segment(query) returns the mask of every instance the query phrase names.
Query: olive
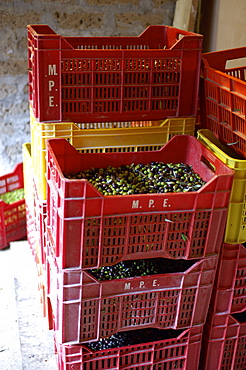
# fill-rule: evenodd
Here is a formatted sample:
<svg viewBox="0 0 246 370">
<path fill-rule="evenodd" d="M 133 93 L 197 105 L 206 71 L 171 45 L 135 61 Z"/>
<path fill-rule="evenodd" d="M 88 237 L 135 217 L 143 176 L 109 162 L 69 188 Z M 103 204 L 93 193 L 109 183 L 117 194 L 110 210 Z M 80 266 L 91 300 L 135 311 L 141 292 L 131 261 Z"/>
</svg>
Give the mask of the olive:
<svg viewBox="0 0 246 370">
<path fill-rule="evenodd" d="M 105 349 L 116 348 L 126 346 L 139 344 L 144 343 L 169 339 L 176 338 L 181 334 L 183 330 L 181 329 L 176 330 L 172 329 L 166 329 L 148 328 L 143 329 L 138 329 L 130 330 L 123 332 L 118 332 L 110 336 L 105 338 L 101 338 L 97 341 L 87 343 L 87 347 L 94 351 L 107 350 Z"/>
<path fill-rule="evenodd" d="M 22 188 L 18 189 L 16 189 L 6 193 L 0 194 L 0 200 L 3 200 L 5 203 L 10 204 L 20 200 L 24 199 L 24 189 Z"/>
<path fill-rule="evenodd" d="M 106 168 L 92 168 L 88 170 L 75 173 L 67 173 L 63 175 L 68 178 L 85 178 L 99 191 L 104 195 L 144 194 L 153 193 L 179 192 L 196 191 L 205 184 L 199 174 L 195 173 L 191 166 L 184 163 L 171 163 L 155 162 L 153 161 L 147 164 L 139 163 L 138 164 L 122 165 L 117 168 L 110 166 Z"/>
</svg>

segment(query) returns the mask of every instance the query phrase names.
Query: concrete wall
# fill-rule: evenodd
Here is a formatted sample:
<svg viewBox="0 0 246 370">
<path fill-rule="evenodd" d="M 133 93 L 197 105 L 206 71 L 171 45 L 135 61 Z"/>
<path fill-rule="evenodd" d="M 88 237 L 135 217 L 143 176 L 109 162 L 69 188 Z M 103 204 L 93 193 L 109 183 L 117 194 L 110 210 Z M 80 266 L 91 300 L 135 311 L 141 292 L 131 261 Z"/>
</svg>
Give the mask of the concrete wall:
<svg viewBox="0 0 246 370">
<path fill-rule="evenodd" d="M 0 175 L 11 172 L 16 164 L 22 161 L 22 144 L 30 141 L 30 136 L 27 75 L 27 38 L 26 25 L 31 24 L 47 24 L 58 34 L 65 36 L 138 36 L 148 25 L 172 25 L 176 0 L 58 0 L 1 0 L 0 5 L 0 47 L 1 53 L 0 72 Z"/>
<path fill-rule="evenodd" d="M 203 42 L 204 52 L 223 50 L 246 46 L 246 0 L 238 0 L 234 1 L 230 0 L 202 0 L 201 15 L 201 24 L 200 31 L 204 36 L 204 44 Z"/>
</svg>

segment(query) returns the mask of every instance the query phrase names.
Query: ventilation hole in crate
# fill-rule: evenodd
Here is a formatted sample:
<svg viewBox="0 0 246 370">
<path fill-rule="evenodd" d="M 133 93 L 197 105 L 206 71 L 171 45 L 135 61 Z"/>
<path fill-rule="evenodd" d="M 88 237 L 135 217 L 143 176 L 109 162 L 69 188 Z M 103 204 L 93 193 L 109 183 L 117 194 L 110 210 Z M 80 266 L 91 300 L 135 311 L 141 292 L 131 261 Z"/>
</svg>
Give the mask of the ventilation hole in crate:
<svg viewBox="0 0 246 370">
<path fill-rule="evenodd" d="M 80 329 L 81 339 L 79 340 L 83 341 L 87 339 L 89 340 L 94 338 L 95 336 L 95 331 L 96 329 L 94 324 L 97 320 L 97 308 L 98 302 L 95 300 L 91 300 L 89 301 L 82 301 L 81 306 L 81 317 L 84 318 L 84 322 L 83 320 L 81 324 L 83 327 L 81 331 Z M 90 318 L 90 322 L 89 323 L 88 318 Z"/>
<path fill-rule="evenodd" d="M 235 339 L 233 340 L 229 339 L 225 341 L 225 344 L 223 352 L 222 364 L 221 370 L 227 370 L 231 369 L 232 362 L 235 348 Z"/>
<path fill-rule="evenodd" d="M 223 125 L 227 125 L 231 131 L 232 127 L 232 121 L 231 112 L 226 109 L 223 107 L 219 107 L 220 112 L 219 115 L 220 113 L 220 118 L 221 122 Z"/>
<path fill-rule="evenodd" d="M 106 75 L 105 71 L 120 71 L 121 69 L 121 60 L 119 59 L 112 58 L 110 59 L 98 59 L 94 60 L 94 70 L 97 71 L 102 71 Z"/>
<path fill-rule="evenodd" d="M 235 369 L 240 369 L 244 370 L 245 368 L 246 347 L 246 339 L 245 335 L 238 337 L 237 349 L 235 359 Z"/>
<path fill-rule="evenodd" d="M 125 87 L 124 90 L 123 95 L 124 93 L 124 98 L 138 99 L 139 98 L 148 98 L 149 96 L 149 88 L 145 87 Z"/>
<path fill-rule="evenodd" d="M 209 100 L 207 100 L 206 103 L 206 109 L 208 113 L 208 115 L 211 117 L 215 117 L 213 118 L 219 119 L 219 111 L 217 102 Z M 211 124 L 212 126 L 212 123 Z"/>
<path fill-rule="evenodd" d="M 179 326 L 183 327 L 191 325 L 191 321 L 193 312 L 194 305 L 197 289 L 193 288 L 195 289 L 185 289 L 182 294 L 181 300 L 179 320 L 178 319 L 179 325 Z"/>
<path fill-rule="evenodd" d="M 121 320 L 122 320 L 121 325 L 122 328 L 126 328 L 130 326 L 137 326 L 151 324 L 155 323 L 156 311 L 156 301 L 157 295 L 156 291 L 151 293 L 130 294 L 127 296 L 123 297 L 122 301 L 122 305 Z"/>
<path fill-rule="evenodd" d="M 210 117 L 207 116 L 207 128 L 214 133 L 215 136 L 217 136 L 217 138 L 220 138 L 220 125 L 218 121 L 216 121 Z M 218 117 L 218 114 L 217 115 Z"/>
<path fill-rule="evenodd" d="M 235 95 L 235 97 L 233 94 L 234 103 L 233 107 L 233 111 L 237 114 L 243 115 L 245 119 L 245 98 L 241 98 L 241 97 Z"/>
<path fill-rule="evenodd" d="M 83 87 L 92 85 L 91 84 L 91 74 L 85 73 L 76 74 L 72 73 L 62 73 L 61 78 L 61 82 L 63 87 L 68 86 L 74 87 L 78 86 Z"/>
<path fill-rule="evenodd" d="M 166 327 L 170 327 L 174 325 L 177 313 L 177 307 L 178 301 L 180 294 L 180 290 L 176 290 L 172 289 L 174 290 L 160 292 L 159 296 L 158 307 L 158 321 L 163 328 Z"/>
<path fill-rule="evenodd" d="M 219 103 L 220 103 L 224 106 L 229 108 L 230 110 L 231 104 L 231 93 L 227 91 L 226 91 L 223 89 L 219 89 L 220 96 L 220 100 Z"/>
</svg>

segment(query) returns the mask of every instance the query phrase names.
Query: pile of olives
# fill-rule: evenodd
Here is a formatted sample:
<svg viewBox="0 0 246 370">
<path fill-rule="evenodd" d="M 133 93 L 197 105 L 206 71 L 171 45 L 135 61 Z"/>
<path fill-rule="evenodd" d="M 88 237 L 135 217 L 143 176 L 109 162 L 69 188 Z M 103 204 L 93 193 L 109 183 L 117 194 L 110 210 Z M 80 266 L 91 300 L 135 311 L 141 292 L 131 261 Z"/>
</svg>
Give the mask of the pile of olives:
<svg viewBox="0 0 246 370">
<path fill-rule="evenodd" d="M 127 278 L 139 276 L 146 276 L 158 274 L 170 273 L 181 272 L 185 271 L 197 261 L 191 260 L 176 260 L 161 258 L 151 258 L 149 259 L 131 260 L 123 261 L 111 266 L 103 266 L 97 269 L 93 269 L 88 271 L 99 281 L 111 280 L 118 279 Z"/>
<path fill-rule="evenodd" d="M 238 313 L 236 313 L 232 315 L 237 321 L 241 323 L 245 323 L 246 321 L 246 309 L 245 311 Z"/>
<path fill-rule="evenodd" d="M 162 340 L 176 338 L 182 333 L 182 330 L 176 330 L 170 329 L 164 330 L 153 328 L 146 329 L 140 329 L 123 332 L 116 333 L 111 336 L 106 338 L 102 338 L 95 342 L 91 342 L 86 345 L 92 350 L 95 351 L 105 350 L 111 348 L 115 348 L 132 345 Z"/>
<path fill-rule="evenodd" d="M 153 161 L 148 164 L 136 164 L 124 165 L 117 167 L 107 166 L 107 168 L 91 168 L 91 169 L 74 173 L 65 173 L 64 176 L 70 179 L 86 179 L 100 192 L 104 195 L 119 195 L 157 193 L 185 192 L 196 191 L 202 187 L 205 183 L 201 178 L 199 174 L 195 173 L 191 166 L 183 163 L 173 164 L 174 163 L 153 162 Z"/>
<path fill-rule="evenodd" d="M 7 192 L 3 194 L 0 194 L 0 200 L 2 200 L 6 203 L 10 204 L 20 200 L 24 199 L 24 190 L 22 187 L 21 189 L 17 189 L 10 192 Z"/>
</svg>

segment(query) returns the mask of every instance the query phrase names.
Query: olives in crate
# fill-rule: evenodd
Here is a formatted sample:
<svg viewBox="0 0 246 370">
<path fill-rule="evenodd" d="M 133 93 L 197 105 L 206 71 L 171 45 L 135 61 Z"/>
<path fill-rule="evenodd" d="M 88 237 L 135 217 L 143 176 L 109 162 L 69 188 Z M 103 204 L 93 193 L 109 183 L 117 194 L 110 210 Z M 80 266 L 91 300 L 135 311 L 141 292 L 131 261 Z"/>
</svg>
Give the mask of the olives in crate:
<svg viewBox="0 0 246 370">
<path fill-rule="evenodd" d="M 161 258 L 149 258 L 151 259 L 130 260 L 126 261 L 122 261 L 114 265 L 110 266 L 103 266 L 97 269 L 89 270 L 92 275 L 99 281 L 128 278 L 132 277 L 141 276 L 146 276 L 158 274 L 181 272 L 185 271 L 197 261 L 191 260 L 176 260 Z"/>
<path fill-rule="evenodd" d="M 235 313 L 232 315 L 235 319 L 241 323 L 246 323 L 246 309 L 245 311 L 237 313 Z"/>
<path fill-rule="evenodd" d="M 124 332 L 119 332 L 112 335 L 106 338 L 102 338 L 95 342 L 91 342 L 87 344 L 88 348 L 94 351 L 106 350 L 107 349 L 120 347 L 138 344 L 145 343 L 173 338 L 177 338 L 182 332 L 182 330 L 176 330 L 170 329 L 164 330 L 153 328 L 144 329 L 132 330 Z"/>
<path fill-rule="evenodd" d="M 20 200 L 24 199 L 24 189 L 22 188 L 20 189 L 16 189 L 10 192 L 7 192 L 3 194 L 0 194 L 0 200 L 3 200 L 5 203 L 10 204 Z"/>
<path fill-rule="evenodd" d="M 104 195 L 121 195 L 138 194 L 184 192 L 196 191 L 202 187 L 205 183 L 202 179 L 199 174 L 195 173 L 191 166 L 183 163 L 174 164 L 174 163 L 152 162 L 148 164 L 136 164 L 124 165 L 117 167 L 107 166 L 107 168 L 91 168 L 91 169 L 74 173 L 65 173 L 64 176 L 70 179 L 86 179 L 99 191 Z"/>
</svg>

